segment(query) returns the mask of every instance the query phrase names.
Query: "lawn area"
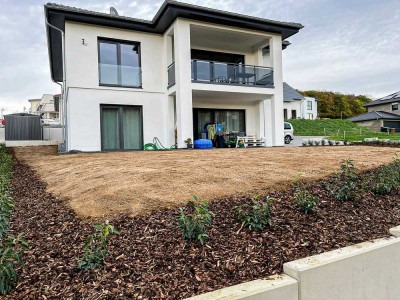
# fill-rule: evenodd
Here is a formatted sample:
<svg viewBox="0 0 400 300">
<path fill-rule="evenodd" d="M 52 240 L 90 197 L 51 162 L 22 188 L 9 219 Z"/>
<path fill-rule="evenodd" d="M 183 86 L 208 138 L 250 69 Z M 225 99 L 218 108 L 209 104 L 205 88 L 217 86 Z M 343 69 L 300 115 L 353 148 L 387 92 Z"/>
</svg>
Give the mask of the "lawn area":
<svg viewBox="0 0 400 300">
<path fill-rule="evenodd" d="M 400 140 L 400 134 L 389 134 L 373 131 L 367 128 L 358 125 L 348 120 L 334 119 L 308 120 L 302 119 L 295 120 L 285 120 L 294 126 L 294 135 L 301 136 L 326 136 L 333 140 L 347 140 L 351 142 L 357 141 L 361 141 L 365 138 L 376 138 L 383 139 Z"/>
<path fill-rule="evenodd" d="M 342 159 L 353 158 L 360 169 L 370 168 L 389 161 L 400 149 L 390 148 L 379 148 L 364 146 L 337 147 L 234 149 L 225 149 L 204 151 L 192 150 L 182 150 L 166 152 L 132 152 L 56 155 L 44 155 L 37 150 L 26 147 L 15 149 L 16 157 L 32 166 L 48 185 L 46 190 L 65 199 L 79 216 L 101 217 L 127 211 L 135 215 L 162 208 L 173 208 L 186 203 L 193 193 L 207 200 L 238 195 L 255 195 L 279 187 L 284 187 L 283 183 L 288 183 L 298 173 L 302 173 L 305 179 L 315 179 L 323 177 L 339 169 L 339 164 Z"/>
</svg>

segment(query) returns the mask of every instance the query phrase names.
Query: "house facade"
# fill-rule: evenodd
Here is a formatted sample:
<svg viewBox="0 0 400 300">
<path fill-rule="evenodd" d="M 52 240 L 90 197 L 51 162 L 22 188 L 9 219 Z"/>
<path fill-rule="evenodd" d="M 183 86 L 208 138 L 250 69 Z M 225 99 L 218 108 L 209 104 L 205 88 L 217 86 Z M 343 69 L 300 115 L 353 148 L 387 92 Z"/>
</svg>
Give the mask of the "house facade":
<svg viewBox="0 0 400 300">
<path fill-rule="evenodd" d="M 44 119 L 58 120 L 59 116 L 59 113 L 57 107 L 57 99 L 58 95 L 47 94 L 43 94 L 42 98 L 38 99 L 29 99 L 28 102 L 29 100 L 31 106 L 29 110 L 29 114 L 39 115 Z"/>
<path fill-rule="evenodd" d="M 51 74 L 53 81 L 63 84 L 63 95 L 60 105 L 61 118 L 64 125 L 65 151 L 73 150 L 90 151 L 126 150 L 143 149 L 143 145 L 152 142 L 155 136 L 165 145 L 176 145 L 180 148 L 186 148 L 185 140 L 203 138 L 207 124 L 220 123 L 225 134 L 236 132 L 265 139 L 267 146 L 283 146 L 283 113 L 282 50 L 289 44 L 284 40 L 296 33 L 302 28 L 302 24 L 279 22 L 240 15 L 172 1 L 166 1 L 151 22 L 110 14 L 99 13 L 53 4 L 45 5 Z"/>
<path fill-rule="evenodd" d="M 349 119 L 351 121 L 356 123 L 361 126 L 363 126 L 376 131 L 385 131 L 400 132 L 400 113 L 399 109 L 400 97 L 400 92 L 398 92 L 373 101 L 364 105 L 367 109 L 367 113 L 359 115 Z"/>
<path fill-rule="evenodd" d="M 308 119 L 312 120 L 317 119 L 318 115 L 317 111 L 317 107 L 318 103 L 316 98 L 302 96 L 300 93 L 285 82 L 283 84 L 283 109 L 284 119 Z"/>
</svg>

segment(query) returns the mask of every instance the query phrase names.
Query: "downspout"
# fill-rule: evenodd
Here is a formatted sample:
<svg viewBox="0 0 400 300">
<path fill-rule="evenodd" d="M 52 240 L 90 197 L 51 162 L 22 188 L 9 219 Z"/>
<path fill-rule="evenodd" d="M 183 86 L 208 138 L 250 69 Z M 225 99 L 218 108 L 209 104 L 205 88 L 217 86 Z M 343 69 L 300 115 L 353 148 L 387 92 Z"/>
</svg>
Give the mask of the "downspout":
<svg viewBox="0 0 400 300">
<path fill-rule="evenodd" d="M 55 30 L 59 32 L 60 32 L 61 36 L 62 50 L 62 56 L 63 78 L 63 83 L 61 84 L 53 79 L 53 77 L 51 78 L 53 82 L 59 85 L 60 85 L 62 98 L 63 102 L 63 131 L 64 149 L 61 149 L 61 152 L 67 152 L 68 150 L 68 139 L 67 118 L 67 101 L 66 80 L 66 74 L 65 53 L 65 36 L 64 31 L 53 25 L 48 22 L 47 17 L 46 17 L 45 21 L 46 25 Z"/>
</svg>

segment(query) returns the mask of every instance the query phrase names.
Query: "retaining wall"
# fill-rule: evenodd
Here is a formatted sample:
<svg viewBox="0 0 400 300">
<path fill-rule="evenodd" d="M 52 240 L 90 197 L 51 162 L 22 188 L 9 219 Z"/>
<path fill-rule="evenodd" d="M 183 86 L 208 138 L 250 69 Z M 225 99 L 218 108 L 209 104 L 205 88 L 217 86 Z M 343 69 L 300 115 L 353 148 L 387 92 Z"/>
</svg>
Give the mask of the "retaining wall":
<svg viewBox="0 0 400 300">
<path fill-rule="evenodd" d="M 190 300 L 237 300 L 241 299 L 250 300 L 285 300 L 365 300 L 400 300 L 400 286 L 399 282 L 400 268 L 400 226 L 390 229 L 391 237 L 380 239 L 351 246 L 290 262 L 284 264 L 284 275 L 272 277 L 265 280 L 257 280 L 237 285 L 190 298 Z"/>
</svg>

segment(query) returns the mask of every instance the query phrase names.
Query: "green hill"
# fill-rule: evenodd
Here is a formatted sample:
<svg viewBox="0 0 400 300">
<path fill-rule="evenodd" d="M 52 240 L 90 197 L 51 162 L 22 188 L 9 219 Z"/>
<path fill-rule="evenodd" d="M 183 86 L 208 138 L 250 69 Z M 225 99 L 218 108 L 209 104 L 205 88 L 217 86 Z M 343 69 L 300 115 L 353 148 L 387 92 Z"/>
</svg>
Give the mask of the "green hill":
<svg viewBox="0 0 400 300">
<path fill-rule="evenodd" d="M 362 127 L 348 120 L 334 119 L 306 120 L 301 119 L 285 120 L 294 126 L 294 136 L 324 136 L 334 140 L 362 141 L 365 138 L 374 138 L 400 140 L 400 134 L 394 134 L 390 135 L 385 133 L 376 132 L 364 127 Z"/>
</svg>

